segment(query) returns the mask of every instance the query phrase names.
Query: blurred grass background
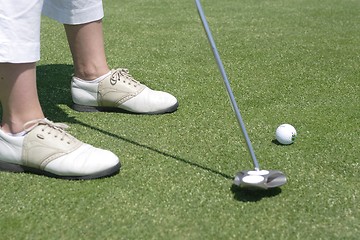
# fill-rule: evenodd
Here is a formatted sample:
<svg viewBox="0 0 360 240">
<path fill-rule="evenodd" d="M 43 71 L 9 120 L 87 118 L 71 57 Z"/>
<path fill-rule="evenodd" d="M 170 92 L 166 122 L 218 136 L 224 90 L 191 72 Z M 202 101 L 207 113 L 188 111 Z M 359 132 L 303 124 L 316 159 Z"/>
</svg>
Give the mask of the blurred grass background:
<svg viewBox="0 0 360 240">
<path fill-rule="evenodd" d="M 247 192 L 232 186 L 232 179 L 237 170 L 252 169 L 251 161 L 230 105 L 193 1 L 157 0 L 108 0 L 104 2 L 105 11 L 104 26 L 107 56 L 110 67 L 128 67 L 134 77 L 152 88 L 170 92 L 178 98 L 180 106 L 177 112 L 165 115 L 147 116 L 112 113 L 81 113 L 71 110 L 70 81 L 73 70 L 71 56 L 61 24 L 47 18 L 42 19 L 42 58 L 38 65 L 38 85 L 40 98 L 47 117 L 53 121 L 66 123 L 71 126 L 69 131 L 82 141 L 113 151 L 121 158 L 123 165 L 120 174 L 110 178 L 91 181 L 66 181 L 28 174 L 0 173 L 0 228 L 3 239 L 265 239 L 357 239 L 360 234 L 359 191 L 359 114 L 360 16 L 360 2 L 353 0 L 262 0 L 246 0 L 202 1 L 203 6 L 260 164 L 265 169 L 280 169 L 288 176 L 288 183 L 280 189 L 264 192 Z M 275 128 L 282 123 L 290 123 L 298 130 L 298 138 L 295 144 L 287 146 L 273 144 Z"/>
</svg>

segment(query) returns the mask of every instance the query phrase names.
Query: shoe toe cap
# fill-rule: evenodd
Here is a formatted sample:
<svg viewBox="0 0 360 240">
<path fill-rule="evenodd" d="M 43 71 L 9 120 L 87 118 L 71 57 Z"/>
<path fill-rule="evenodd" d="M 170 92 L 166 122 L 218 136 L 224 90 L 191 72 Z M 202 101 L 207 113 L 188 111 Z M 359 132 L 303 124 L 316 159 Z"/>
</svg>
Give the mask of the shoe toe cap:
<svg viewBox="0 0 360 240">
<path fill-rule="evenodd" d="M 156 91 L 146 87 L 141 93 L 134 97 L 123 103 L 121 107 L 129 111 L 137 113 L 142 113 L 157 114 L 176 111 L 178 104 L 177 98 L 172 95 L 166 92 L 160 91 Z"/>
<path fill-rule="evenodd" d="M 83 176 L 96 175 L 102 172 L 105 172 L 111 169 L 115 170 L 116 166 L 120 166 L 120 162 L 117 156 L 111 152 L 106 150 L 100 149 L 87 144 L 83 144 L 80 148 L 70 153 L 60 157 L 54 160 L 47 164 L 44 170 L 60 176 Z"/>
</svg>

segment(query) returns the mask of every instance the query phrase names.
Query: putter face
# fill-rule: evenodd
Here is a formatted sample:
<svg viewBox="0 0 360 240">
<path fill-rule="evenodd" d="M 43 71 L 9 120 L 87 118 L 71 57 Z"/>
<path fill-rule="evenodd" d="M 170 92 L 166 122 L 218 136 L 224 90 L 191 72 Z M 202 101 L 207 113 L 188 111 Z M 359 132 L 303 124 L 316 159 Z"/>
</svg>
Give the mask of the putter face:
<svg viewBox="0 0 360 240">
<path fill-rule="evenodd" d="M 234 180 L 234 184 L 238 186 L 243 188 L 254 189 L 262 189 L 266 190 L 266 189 L 279 187 L 285 184 L 287 180 L 286 181 L 286 177 L 281 171 L 275 170 L 248 170 L 244 171 L 241 171 L 237 173 Z"/>
</svg>

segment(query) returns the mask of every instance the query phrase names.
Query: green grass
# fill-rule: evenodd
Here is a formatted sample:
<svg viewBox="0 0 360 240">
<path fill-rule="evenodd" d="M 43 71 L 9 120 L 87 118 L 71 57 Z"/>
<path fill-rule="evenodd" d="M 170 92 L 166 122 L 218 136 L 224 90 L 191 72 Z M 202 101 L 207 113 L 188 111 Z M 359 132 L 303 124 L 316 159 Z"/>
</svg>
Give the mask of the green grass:
<svg viewBox="0 0 360 240">
<path fill-rule="evenodd" d="M 111 67 L 128 67 L 134 76 L 153 88 L 171 92 L 179 99 L 180 109 L 171 115 L 147 116 L 108 113 L 79 113 L 70 109 L 69 79 L 73 71 L 71 57 L 61 25 L 43 17 L 42 30 L 42 59 L 38 64 L 39 93 L 44 110 L 49 119 L 66 123 L 71 126 L 69 131 L 78 138 L 93 145 L 111 150 L 121 158 L 123 165 L 121 173 L 111 178 L 91 181 L 66 181 L 28 174 L 0 173 L 0 226 L 2 239 L 357 239 L 360 235 L 359 187 L 360 83 L 360 2 L 355 0 L 247 0 L 203 1 L 203 6 L 261 166 L 266 169 L 280 169 L 286 173 L 289 182 L 280 189 L 258 193 L 242 191 L 232 186 L 232 178 L 237 171 L 252 168 L 251 160 L 234 117 L 193 1 L 159 0 L 127 0 L 123 1 L 107 0 L 105 4 L 104 26 L 108 62 Z M 275 128 L 282 123 L 290 123 L 298 130 L 298 139 L 294 145 L 280 146 L 273 143 Z"/>
</svg>

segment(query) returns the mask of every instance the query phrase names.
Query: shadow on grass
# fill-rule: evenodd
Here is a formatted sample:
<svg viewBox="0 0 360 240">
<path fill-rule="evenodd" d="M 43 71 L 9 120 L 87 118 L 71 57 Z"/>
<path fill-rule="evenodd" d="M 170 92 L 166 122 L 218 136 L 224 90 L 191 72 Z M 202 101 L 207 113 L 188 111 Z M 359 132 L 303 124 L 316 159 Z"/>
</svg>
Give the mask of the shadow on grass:
<svg viewBox="0 0 360 240">
<path fill-rule="evenodd" d="M 115 134 L 101 129 L 68 116 L 64 111 L 57 106 L 59 104 L 64 104 L 70 107 L 72 104 L 70 88 L 70 80 L 73 73 L 73 66 L 64 64 L 56 64 L 52 65 L 41 65 L 37 67 L 37 71 L 39 96 L 42 106 L 46 116 L 50 116 L 50 120 L 58 122 L 64 122 L 81 125 L 114 138 L 121 140 L 157 153 L 183 163 L 193 166 L 228 179 L 233 179 L 233 177 L 228 175 L 191 161 L 160 150 L 135 141 Z"/>
<path fill-rule="evenodd" d="M 276 145 L 283 146 L 280 142 L 279 143 L 277 139 L 273 139 L 272 142 L 272 143 Z"/>
<path fill-rule="evenodd" d="M 291 145 L 295 143 L 288 144 L 284 144 L 280 143 L 277 139 L 273 139 L 272 142 L 274 144 L 279 146 L 286 147 Z"/>
<path fill-rule="evenodd" d="M 231 187 L 231 190 L 234 195 L 234 199 L 235 199 L 242 202 L 255 202 L 259 201 L 264 198 L 269 198 L 274 197 L 282 192 L 283 191 L 279 188 L 274 188 L 266 190 L 250 190 L 241 188 L 233 184 Z"/>
<path fill-rule="evenodd" d="M 171 158 L 177 161 L 185 163 L 191 166 L 196 167 L 201 169 L 212 173 L 223 177 L 228 179 L 232 179 L 233 177 L 215 170 L 209 168 L 177 156 L 162 151 L 152 147 L 150 147 L 144 144 L 142 144 L 133 140 L 128 139 L 123 137 L 104 130 L 98 128 L 90 125 L 86 123 L 84 123 L 74 119 L 75 120 L 73 123 L 79 124 L 86 127 L 99 132 L 101 133 L 120 140 L 125 141 L 132 144 L 146 149 L 155 152 L 164 156 L 167 157 Z"/>
</svg>

